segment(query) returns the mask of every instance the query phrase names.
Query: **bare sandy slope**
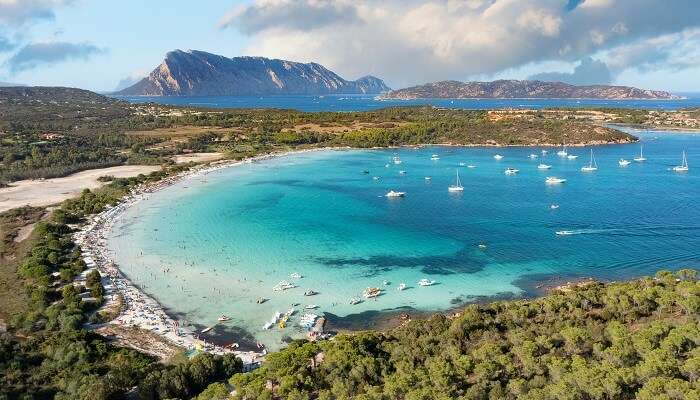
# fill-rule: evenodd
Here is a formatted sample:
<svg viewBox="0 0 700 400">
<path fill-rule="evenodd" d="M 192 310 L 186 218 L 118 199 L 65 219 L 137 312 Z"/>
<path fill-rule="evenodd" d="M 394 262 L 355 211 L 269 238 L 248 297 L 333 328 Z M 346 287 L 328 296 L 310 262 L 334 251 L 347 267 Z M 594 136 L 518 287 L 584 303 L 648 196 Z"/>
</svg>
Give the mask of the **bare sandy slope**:
<svg viewBox="0 0 700 400">
<path fill-rule="evenodd" d="M 64 200 L 77 195 L 85 188 L 93 189 L 106 184 L 97 180 L 98 177 L 109 175 L 118 178 L 135 176 L 142 173 L 146 174 L 160 169 L 160 166 L 127 165 L 83 171 L 66 177 L 42 180 L 28 180 L 13 182 L 10 187 L 0 189 L 0 212 L 25 205 L 40 206 L 46 206 L 62 202 Z"/>
<path fill-rule="evenodd" d="M 211 153 L 194 153 L 177 155 L 173 157 L 174 161 L 178 164 L 190 162 L 209 162 L 218 160 L 224 157 L 222 153 L 213 152 Z"/>
</svg>

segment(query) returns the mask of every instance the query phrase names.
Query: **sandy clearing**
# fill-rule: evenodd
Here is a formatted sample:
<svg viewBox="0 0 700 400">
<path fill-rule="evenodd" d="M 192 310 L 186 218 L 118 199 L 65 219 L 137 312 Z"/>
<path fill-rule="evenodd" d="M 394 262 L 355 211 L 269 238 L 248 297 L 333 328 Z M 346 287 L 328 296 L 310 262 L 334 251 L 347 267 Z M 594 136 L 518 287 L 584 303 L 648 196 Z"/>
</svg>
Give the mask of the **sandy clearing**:
<svg viewBox="0 0 700 400">
<path fill-rule="evenodd" d="M 11 183 L 10 187 L 0 189 L 0 212 L 25 205 L 38 206 L 46 206 L 59 203 L 66 199 L 76 196 L 85 188 L 93 189 L 106 184 L 97 180 L 98 177 L 109 175 L 119 178 L 135 176 L 142 173 L 147 174 L 159 170 L 161 166 L 126 165 L 99 169 L 87 170 L 66 177 L 42 180 L 24 180 Z"/>
<path fill-rule="evenodd" d="M 179 164 L 190 162 L 209 162 L 219 160 L 225 156 L 221 153 L 213 152 L 211 153 L 195 153 L 175 155 L 173 158 L 176 163 Z"/>
</svg>

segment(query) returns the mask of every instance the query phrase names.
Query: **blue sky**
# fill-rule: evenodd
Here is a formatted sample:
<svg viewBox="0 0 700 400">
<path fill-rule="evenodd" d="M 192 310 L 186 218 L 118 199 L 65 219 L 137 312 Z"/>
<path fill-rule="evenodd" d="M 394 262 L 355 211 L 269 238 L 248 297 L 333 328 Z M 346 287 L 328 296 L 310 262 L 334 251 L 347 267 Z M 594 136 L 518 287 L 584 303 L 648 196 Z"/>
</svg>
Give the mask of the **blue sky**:
<svg viewBox="0 0 700 400">
<path fill-rule="evenodd" d="M 166 52 L 175 49 L 198 49 L 228 56 L 259 55 L 306 62 L 317 61 L 351 80 L 370 73 L 386 80 L 393 88 L 442 79 L 487 80 L 500 78 L 561 80 L 577 84 L 610 83 L 676 91 L 700 91 L 700 0 L 388 0 L 380 2 L 369 0 L 250 0 L 246 1 L 216 0 L 199 1 L 167 0 L 0 0 L 0 81 L 39 85 L 73 86 L 102 91 L 112 90 L 123 78 L 144 76 L 161 62 Z"/>
</svg>

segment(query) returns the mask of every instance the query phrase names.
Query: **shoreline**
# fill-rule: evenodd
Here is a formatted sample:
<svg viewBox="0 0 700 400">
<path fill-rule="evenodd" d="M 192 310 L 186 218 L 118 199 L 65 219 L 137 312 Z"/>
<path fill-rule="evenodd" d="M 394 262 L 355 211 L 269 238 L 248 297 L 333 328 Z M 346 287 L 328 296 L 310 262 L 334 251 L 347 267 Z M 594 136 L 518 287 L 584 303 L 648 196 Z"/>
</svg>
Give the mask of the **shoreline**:
<svg viewBox="0 0 700 400">
<path fill-rule="evenodd" d="M 196 166 L 188 170 L 152 183 L 139 185 L 116 204 L 93 216 L 72 235 L 75 243 L 80 246 L 83 258 L 89 269 L 95 268 L 102 274 L 105 291 L 105 302 L 99 310 L 107 308 L 119 299 L 122 303 L 117 316 L 103 324 L 127 328 L 138 328 L 154 334 L 166 342 L 189 351 L 202 350 L 215 354 L 234 353 L 249 367 L 258 365 L 267 353 L 263 346 L 260 351 L 239 351 L 234 349 L 239 346 L 224 346 L 201 339 L 198 334 L 202 326 L 195 324 L 180 325 L 180 319 L 169 314 L 166 308 L 131 281 L 119 268 L 112 258 L 111 252 L 107 246 L 107 238 L 114 222 L 131 207 L 148 198 L 150 194 L 169 187 L 181 181 L 210 173 L 219 170 L 274 158 L 319 151 L 378 150 L 435 146 L 475 148 L 473 147 L 556 147 L 560 145 L 537 144 L 533 145 L 488 145 L 423 144 L 391 147 L 355 148 L 346 146 L 309 148 L 268 153 L 240 160 L 222 160 Z M 466 304 L 497 300 L 503 296 L 490 297 L 486 299 L 479 299 L 452 307 L 448 310 L 431 312 L 412 310 L 389 312 L 379 310 L 374 312 L 378 317 L 373 321 L 394 319 L 407 311 L 415 315 L 426 316 L 438 313 L 448 315 L 452 314 Z M 596 145 L 629 143 L 631 142 L 604 142 Z M 216 324 L 206 328 L 212 329 L 221 326 Z M 346 319 L 347 317 L 336 318 L 335 322 Z M 329 323 L 329 328 L 333 330 L 335 323 Z M 597 143 L 586 143 L 579 146 L 594 145 Z M 383 326 L 386 330 L 391 327 L 390 323 Z"/>
</svg>

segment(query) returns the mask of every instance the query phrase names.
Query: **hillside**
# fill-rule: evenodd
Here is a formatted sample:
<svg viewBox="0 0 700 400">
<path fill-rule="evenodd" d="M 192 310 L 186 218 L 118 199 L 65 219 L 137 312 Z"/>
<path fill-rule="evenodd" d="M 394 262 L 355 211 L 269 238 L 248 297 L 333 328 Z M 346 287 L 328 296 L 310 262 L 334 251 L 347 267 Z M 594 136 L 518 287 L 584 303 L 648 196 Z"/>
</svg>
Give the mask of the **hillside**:
<svg viewBox="0 0 700 400">
<path fill-rule="evenodd" d="M 588 99 L 678 99 L 679 97 L 668 92 L 660 91 L 645 90 L 632 87 L 600 85 L 588 86 L 575 86 L 560 82 L 527 81 L 513 80 L 498 80 L 490 82 L 474 82 L 442 81 L 391 91 L 381 96 L 388 99 L 445 98 L 565 98 Z"/>
<path fill-rule="evenodd" d="M 374 94 L 390 90 L 379 78 L 366 76 L 355 81 L 347 81 L 318 63 L 302 63 L 259 57 L 237 57 L 231 58 L 200 51 L 187 51 L 175 50 L 167 54 L 164 61 L 145 78 L 133 85 L 115 94 L 122 95 L 171 96 L 187 95 L 196 96 L 213 96 L 276 95 L 280 94 L 295 95 L 350 94 Z"/>
</svg>

